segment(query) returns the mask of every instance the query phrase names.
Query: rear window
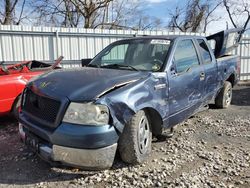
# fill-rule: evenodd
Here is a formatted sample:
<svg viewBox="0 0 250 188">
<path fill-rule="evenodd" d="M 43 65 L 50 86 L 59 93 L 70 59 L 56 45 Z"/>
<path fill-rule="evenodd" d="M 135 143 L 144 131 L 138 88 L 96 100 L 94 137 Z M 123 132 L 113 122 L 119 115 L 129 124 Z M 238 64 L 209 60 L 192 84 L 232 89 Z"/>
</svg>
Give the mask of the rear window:
<svg viewBox="0 0 250 188">
<path fill-rule="evenodd" d="M 197 40 L 199 44 L 199 48 L 201 55 L 203 59 L 203 63 L 211 63 L 212 61 L 212 59 L 208 48 L 204 40 L 203 39 L 199 39 Z"/>
</svg>

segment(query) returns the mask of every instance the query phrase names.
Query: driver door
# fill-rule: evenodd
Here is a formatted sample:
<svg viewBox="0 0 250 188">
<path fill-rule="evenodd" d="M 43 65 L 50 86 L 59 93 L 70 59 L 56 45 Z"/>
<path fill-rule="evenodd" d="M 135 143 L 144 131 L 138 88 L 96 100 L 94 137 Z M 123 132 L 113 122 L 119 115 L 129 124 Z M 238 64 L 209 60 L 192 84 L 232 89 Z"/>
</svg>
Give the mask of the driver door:
<svg viewBox="0 0 250 188">
<path fill-rule="evenodd" d="M 204 86 L 204 72 L 203 67 L 199 60 L 196 47 L 192 39 L 185 39 L 177 42 L 174 52 L 173 59 L 170 72 L 168 70 L 169 78 L 169 110 L 170 114 L 169 121 L 170 127 L 181 122 L 192 115 L 197 108 L 201 105 L 202 101 L 203 92 Z"/>
</svg>

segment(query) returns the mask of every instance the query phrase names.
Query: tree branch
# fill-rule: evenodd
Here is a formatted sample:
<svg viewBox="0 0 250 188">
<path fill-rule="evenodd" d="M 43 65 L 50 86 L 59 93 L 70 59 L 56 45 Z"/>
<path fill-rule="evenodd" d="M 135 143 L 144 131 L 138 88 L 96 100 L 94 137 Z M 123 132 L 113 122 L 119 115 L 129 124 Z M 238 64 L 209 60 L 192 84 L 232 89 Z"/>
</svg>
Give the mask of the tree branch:
<svg viewBox="0 0 250 188">
<path fill-rule="evenodd" d="M 237 28 L 237 26 L 232 17 L 232 13 L 230 12 L 230 8 L 229 8 L 227 0 L 223 0 L 223 3 L 225 7 L 227 12 L 230 19 L 230 20 L 235 28 Z"/>
</svg>

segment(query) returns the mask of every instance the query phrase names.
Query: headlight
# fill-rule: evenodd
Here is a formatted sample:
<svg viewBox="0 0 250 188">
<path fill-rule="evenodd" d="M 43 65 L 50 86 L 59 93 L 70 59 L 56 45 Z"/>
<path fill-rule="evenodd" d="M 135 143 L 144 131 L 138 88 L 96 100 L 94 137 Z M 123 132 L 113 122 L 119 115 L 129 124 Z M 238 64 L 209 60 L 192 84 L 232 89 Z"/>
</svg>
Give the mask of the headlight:
<svg viewBox="0 0 250 188">
<path fill-rule="evenodd" d="M 79 124 L 94 125 L 98 126 L 99 125 L 107 125 L 109 121 L 109 111 L 107 106 L 103 105 L 98 105 L 90 103 L 71 103 L 68 108 L 64 116 L 63 121 L 65 122 Z"/>
</svg>

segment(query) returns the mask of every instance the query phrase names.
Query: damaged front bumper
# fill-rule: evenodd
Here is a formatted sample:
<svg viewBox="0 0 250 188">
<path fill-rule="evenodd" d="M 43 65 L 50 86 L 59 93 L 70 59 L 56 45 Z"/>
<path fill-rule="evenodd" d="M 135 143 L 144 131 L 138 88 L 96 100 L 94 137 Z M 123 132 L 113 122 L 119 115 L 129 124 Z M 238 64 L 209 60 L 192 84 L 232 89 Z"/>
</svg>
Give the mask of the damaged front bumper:
<svg viewBox="0 0 250 188">
<path fill-rule="evenodd" d="M 91 129 L 83 126 L 78 126 L 79 128 L 77 131 L 72 128 L 73 125 L 63 125 L 68 127 L 63 131 L 59 131 L 60 129 L 59 127 L 53 134 L 49 135 L 49 139 L 43 139 L 47 137 L 45 137 L 41 134 L 36 133 L 34 125 L 25 123 L 25 124 L 21 121 L 19 124 L 19 133 L 22 139 L 25 143 L 27 145 L 41 157 L 45 160 L 53 163 L 57 163 L 79 168 L 91 170 L 97 170 L 110 168 L 112 166 L 115 156 L 117 148 L 117 139 L 114 132 L 113 128 L 96 127 Z M 108 142 L 103 142 L 105 137 L 111 140 Z M 74 137 L 76 139 L 76 133 L 79 133 L 77 140 L 73 140 Z M 60 137 L 60 140 L 53 138 L 55 137 Z M 58 135 L 58 132 L 62 132 L 62 134 Z M 63 134 L 67 131 L 68 135 Z M 72 134 L 72 138 L 68 136 Z M 52 141 L 56 139 L 56 142 Z M 58 141 L 62 141 L 59 144 Z M 61 125 L 61 130 L 63 127 Z M 87 134 L 87 130 L 89 131 Z M 79 147 L 81 143 L 81 147 Z"/>
<path fill-rule="evenodd" d="M 102 148 L 94 149 L 82 149 L 72 148 L 55 145 L 53 145 L 51 152 L 51 157 L 53 161 L 60 161 L 60 162 L 74 166 L 91 169 L 104 169 L 109 168 L 112 166 L 114 159 L 117 147 L 117 144 L 113 144 L 113 145 Z"/>
</svg>

